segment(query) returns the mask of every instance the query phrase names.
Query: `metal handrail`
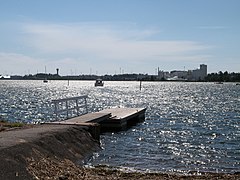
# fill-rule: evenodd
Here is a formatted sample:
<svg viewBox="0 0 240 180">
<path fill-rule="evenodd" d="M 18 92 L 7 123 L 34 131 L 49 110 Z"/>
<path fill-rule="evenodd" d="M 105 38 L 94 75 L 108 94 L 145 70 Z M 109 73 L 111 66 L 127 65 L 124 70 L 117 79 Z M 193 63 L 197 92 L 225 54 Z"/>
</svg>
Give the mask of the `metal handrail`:
<svg viewBox="0 0 240 180">
<path fill-rule="evenodd" d="M 77 112 L 77 116 L 81 115 L 80 114 L 80 110 L 81 108 L 85 108 L 86 109 L 86 113 L 88 113 L 87 102 L 87 95 L 82 95 L 84 96 L 80 96 L 67 98 L 52 100 L 52 104 L 53 103 L 55 108 L 54 111 L 55 114 L 57 119 L 59 114 L 62 113 L 66 112 L 67 116 L 67 118 L 68 120 L 70 116 L 69 115 L 71 111 L 76 110 Z M 65 104 L 65 108 L 60 108 L 60 104 Z M 74 106 L 71 106 L 70 104 L 71 100 L 74 104 Z M 79 100 L 83 100 L 84 101 L 79 101 Z"/>
</svg>

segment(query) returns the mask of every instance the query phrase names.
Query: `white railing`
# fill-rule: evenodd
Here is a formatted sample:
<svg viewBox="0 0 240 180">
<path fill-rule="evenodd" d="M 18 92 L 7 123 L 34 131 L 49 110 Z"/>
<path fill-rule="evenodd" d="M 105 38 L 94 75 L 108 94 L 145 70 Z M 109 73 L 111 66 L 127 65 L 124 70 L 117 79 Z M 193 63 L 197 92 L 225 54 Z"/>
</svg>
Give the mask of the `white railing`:
<svg viewBox="0 0 240 180">
<path fill-rule="evenodd" d="M 74 97 L 60 99 L 52 100 L 52 102 L 54 105 L 54 112 L 58 121 L 59 117 L 61 119 L 68 119 L 75 116 L 79 116 L 79 115 L 88 113 L 87 102 L 87 95 L 82 96 Z M 67 118 L 64 118 L 65 117 Z"/>
</svg>

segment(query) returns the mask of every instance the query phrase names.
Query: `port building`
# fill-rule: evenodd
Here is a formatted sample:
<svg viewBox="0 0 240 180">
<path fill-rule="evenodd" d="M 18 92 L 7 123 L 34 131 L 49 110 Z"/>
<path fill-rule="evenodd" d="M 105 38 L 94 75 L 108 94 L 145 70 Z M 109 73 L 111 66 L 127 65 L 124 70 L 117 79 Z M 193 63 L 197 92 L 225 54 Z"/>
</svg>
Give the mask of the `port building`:
<svg viewBox="0 0 240 180">
<path fill-rule="evenodd" d="M 200 68 L 198 69 L 190 70 L 186 71 L 178 70 L 174 70 L 170 72 L 162 71 L 158 69 L 158 77 L 156 77 L 160 80 L 164 80 L 162 79 L 169 80 L 174 80 L 197 81 L 203 81 L 207 75 L 207 65 L 203 64 L 200 64 Z"/>
</svg>

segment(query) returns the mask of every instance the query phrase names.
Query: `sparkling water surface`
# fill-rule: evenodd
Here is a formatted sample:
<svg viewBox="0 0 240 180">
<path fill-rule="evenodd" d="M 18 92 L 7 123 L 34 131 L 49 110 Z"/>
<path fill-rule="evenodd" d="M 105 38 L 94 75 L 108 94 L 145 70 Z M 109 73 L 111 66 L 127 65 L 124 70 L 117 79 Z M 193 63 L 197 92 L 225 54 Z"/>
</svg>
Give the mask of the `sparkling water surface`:
<svg viewBox="0 0 240 180">
<path fill-rule="evenodd" d="M 88 109 L 92 112 L 114 107 L 147 107 L 145 123 L 140 123 L 127 130 L 113 133 L 106 133 L 101 136 L 101 140 L 102 150 L 95 154 L 88 163 L 90 165 L 96 165 L 100 164 L 142 171 L 179 172 L 187 172 L 191 171 L 204 172 L 225 172 L 232 173 L 240 171 L 240 87 L 232 83 L 217 84 L 211 83 L 164 82 L 143 82 L 141 92 L 139 89 L 139 82 L 105 82 L 104 87 L 94 87 L 94 81 L 70 81 L 69 86 L 67 81 L 50 81 L 48 84 L 41 81 L 10 81 L 0 80 L 0 119 L 12 121 L 20 121 L 30 123 L 36 123 L 54 120 L 53 109 L 51 102 L 54 99 L 84 95 L 88 95 Z"/>
</svg>

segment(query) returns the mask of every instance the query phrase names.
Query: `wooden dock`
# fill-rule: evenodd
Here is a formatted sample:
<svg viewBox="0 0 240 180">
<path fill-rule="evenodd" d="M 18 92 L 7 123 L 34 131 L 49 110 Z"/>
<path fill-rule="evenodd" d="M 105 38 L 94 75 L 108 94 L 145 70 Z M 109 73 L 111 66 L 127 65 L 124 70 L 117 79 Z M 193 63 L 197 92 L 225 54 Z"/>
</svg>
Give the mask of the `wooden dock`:
<svg viewBox="0 0 240 180">
<path fill-rule="evenodd" d="M 87 102 L 87 96 L 81 96 L 59 99 L 53 100 L 52 102 L 55 108 L 54 112 L 56 116 L 56 122 L 50 122 L 50 124 L 58 124 L 73 125 L 92 126 L 97 125 L 95 126 L 100 126 L 101 130 L 108 131 L 117 130 L 121 130 L 125 129 L 129 126 L 145 120 L 145 114 L 146 108 L 112 108 L 103 110 L 99 112 L 88 113 Z M 65 113 L 67 120 L 58 120 L 60 115 L 64 115 Z M 72 111 L 76 111 L 77 117 L 70 118 Z M 84 111 L 88 114 L 80 115 Z"/>
<path fill-rule="evenodd" d="M 146 109 L 144 108 L 113 108 L 109 109 L 106 109 L 99 112 L 90 113 L 76 117 L 70 119 L 59 121 L 50 122 L 50 124 L 57 124 L 72 125 L 91 126 L 100 126 L 102 132 L 103 131 L 123 130 L 126 129 L 126 128 L 139 122 L 143 122 L 145 119 L 145 113 Z M 96 131 L 95 129 L 94 132 Z"/>
<path fill-rule="evenodd" d="M 66 124 L 70 125 L 71 123 L 71 125 L 75 124 L 76 125 L 81 125 L 79 124 L 84 125 L 86 123 L 99 123 L 111 117 L 111 113 L 93 112 L 95 113 L 90 113 L 79 116 L 65 120 L 59 121 L 50 122 L 54 124 Z"/>
<path fill-rule="evenodd" d="M 111 117 L 104 120 L 100 122 L 102 130 L 106 131 L 119 130 L 123 130 L 130 126 L 135 124 L 139 122 L 143 122 L 145 119 L 145 113 L 146 109 L 144 108 L 114 108 L 112 109 L 106 109 L 99 112 L 102 113 L 110 113 L 111 115 Z"/>
</svg>

